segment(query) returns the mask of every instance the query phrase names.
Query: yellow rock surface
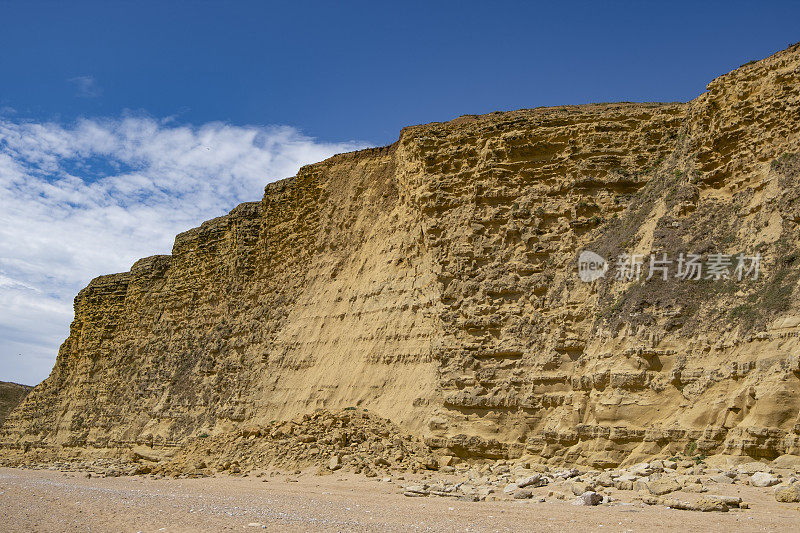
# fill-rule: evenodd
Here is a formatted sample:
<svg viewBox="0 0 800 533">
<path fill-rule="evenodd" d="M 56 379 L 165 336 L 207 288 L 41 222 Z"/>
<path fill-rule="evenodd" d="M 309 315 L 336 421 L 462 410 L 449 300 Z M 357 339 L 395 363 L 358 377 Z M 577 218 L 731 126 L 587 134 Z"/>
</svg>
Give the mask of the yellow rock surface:
<svg viewBox="0 0 800 533">
<path fill-rule="evenodd" d="M 193 436 L 224 434 L 325 408 L 359 407 L 386 417 L 448 456 L 495 457 L 534 456 L 549 460 L 605 466 L 678 452 L 774 457 L 800 453 L 800 366 L 798 286 L 800 201 L 800 47 L 796 46 L 713 80 L 704 94 L 687 104 L 599 104 L 502 112 L 406 128 L 392 146 L 338 155 L 266 187 L 264 197 L 176 237 L 172 255 L 141 259 L 126 273 L 98 277 L 77 295 L 70 335 L 61 348 L 52 374 L 8 417 L 0 436 L 6 454 L 97 456 L 145 446 L 151 449 L 177 447 Z M 614 281 L 611 275 L 592 284 L 579 281 L 576 260 L 585 248 L 611 259 L 620 253 L 762 253 L 761 278 L 751 282 Z"/>
</svg>

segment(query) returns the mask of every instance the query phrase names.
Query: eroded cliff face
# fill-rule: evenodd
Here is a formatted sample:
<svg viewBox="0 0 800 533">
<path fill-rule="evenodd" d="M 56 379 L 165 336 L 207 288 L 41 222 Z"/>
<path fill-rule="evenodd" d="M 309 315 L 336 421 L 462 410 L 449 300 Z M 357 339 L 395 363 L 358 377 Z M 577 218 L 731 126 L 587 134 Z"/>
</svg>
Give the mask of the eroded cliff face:
<svg viewBox="0 0 800 533">
<path fill-rule="evenodd" d="M 174 447 L 201 433 L 222 434 L 324 408 L 363 407 L 395 422 L 443 453 L 475 457 L 531 456 L 603 466 L 675 451 L 773 456 L 800 452 L 800 387 L 798 283 L 800 202 L 800 47 L 796 46 L 714 80 L 703 95 L 688 104 L 603 104 L 506 112 L 406 128 L 392 146 L 340 155 L 302 169 L 296 177 L 267 185 L 262 202 L 245 204 L 176 238 L 172 255 L 141 259 L 126 273 L 97 278 L 75 298 L 75 318 L 52 373 L 8 418 L 1 433 L 5 453 L 35 456 L 115 453 L 135 446 Z M 757 281 L 603 280 L 585 284 L 577 277 L 577 256 L 585 248 L 611 259 L 621 253 L 761 253 L 761 276 Z"/>
<path fill-rule="evenodd" d="M 12 411 L 24 398 L 30 391 L 32 387 L 15 383 L 0 381 L 0 425 L 1 427 L 8 413 Z"/>
</svg>

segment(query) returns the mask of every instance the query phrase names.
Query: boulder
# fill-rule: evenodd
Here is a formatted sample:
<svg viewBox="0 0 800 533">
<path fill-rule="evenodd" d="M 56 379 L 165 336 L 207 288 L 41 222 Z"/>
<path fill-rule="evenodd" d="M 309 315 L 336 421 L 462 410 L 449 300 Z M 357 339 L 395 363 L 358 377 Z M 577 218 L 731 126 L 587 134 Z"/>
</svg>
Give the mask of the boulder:
<svg viewBox="0 0 800 533">
<path fill-rule="evenodd" d="M 547 484 L 547 479 L 539 474 L 535 474 L 525 478 L 517 480 L 516 484 L 519 488 L 532 487 L 538 487 L 543 486 Z"/>
<path fill-rule="evenodd" d="M 590 488 L 588 484 L 583 482 L 573 482 L 569 484 L 570 489 L 575 496 L 581 496 L 585 493 L 589 492 Z"/>
<path fill-rule="evenodd" d="M 742 503 L 742 499 L 739 497 L 728 496 L 718 495 L 709 495 L 705 498 L 712 500 L 719 501 L 723 503 L 730 508 L 740 507 Z"/>
<path fill-rule="evenodd" d="M 587 491 L 582 494 L 579 498 L 583 501 L 583 505 L 590 506 L 595 506 L 600 504 L 603 500 L 603 495 L 593 491 Z"/>
<path fill-rule="evenodd" d="M 789 485 L 776 487 L 775 493 L 775 497 L 778 502 L 787 503 L 795 503 L 800 502 L 800 482 L 796 482 Z"/>
<path fill-rule="evenodd" d="M 755 487 L 768 487 L 776 485 L 780 483 L 780 479 L 779 479 L 771 474 L 764 472 L 755 472 L 750 478 L 750 484 Z"/>
<path fill-rule="evenodd" d="M 651 475 L 655 470 L 649 463 L 639 463 L 628 468 L 628 470 L 631 474 L 642 477 Z"/>
<path fill-rule="evenodd" d="M 694 510 L 705 512 L 728 512 L 728 507 L 724 501 L 718 498 L 706 497 L 698 500 L 693 506 Z"/>
<path fill-rule="evenodd" d="M 681 489 L 681 486 L 674 480 L 666 478 L 661 478 L 661 479 L 647 483 L 647 488 L 652 495 L 661 496 Z"/>
</svg>

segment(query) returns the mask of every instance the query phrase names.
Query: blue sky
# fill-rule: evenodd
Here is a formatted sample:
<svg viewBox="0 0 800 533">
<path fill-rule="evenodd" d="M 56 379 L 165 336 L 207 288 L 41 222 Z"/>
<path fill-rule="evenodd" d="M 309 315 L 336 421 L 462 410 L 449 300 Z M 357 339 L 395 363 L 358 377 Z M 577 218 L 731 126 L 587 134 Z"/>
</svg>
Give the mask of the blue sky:
<svg viewBox="0 0 800 533">
<path fill-rule="evenodd" d="M 501 2 L 244 2 L 163 1 L 41 2 L 27 0 L 0 3 L 0 107 L 8 106 L 26 118 L 70 120 L 80 116 L 115 116 L 127 109 L 196 124 L 219 120 L 239 124 L 289 124 L 316 138 L 336 141 L 358 139 L 379 145 L 394 142 L 402 126 L 497 110 L 601 101 L 684 101 L 699 95 L 708 81 L 752 59 L 762 58 L 800 39 L 800 2 Z"/>
<path fill-rule="evenodd" d="M 300 166 L 339 152 L 394 142 L 403 126 L 501 110 L 606 101 L 685 101 L 700 95 L 708 81 L 752 59 L 763 58 L 800 39 L 800 2 L 392 2 L 292 2 L 0 1 L 0 379 L 34 384 L 48 375 L 72 318 L 72 297 L 96 275 L 127 270 L 137 258 L 170 251 L 174 235 L 233 208 L 237 203 L 259 199 L 267 182 L 293 175 Z"/>
</svg>

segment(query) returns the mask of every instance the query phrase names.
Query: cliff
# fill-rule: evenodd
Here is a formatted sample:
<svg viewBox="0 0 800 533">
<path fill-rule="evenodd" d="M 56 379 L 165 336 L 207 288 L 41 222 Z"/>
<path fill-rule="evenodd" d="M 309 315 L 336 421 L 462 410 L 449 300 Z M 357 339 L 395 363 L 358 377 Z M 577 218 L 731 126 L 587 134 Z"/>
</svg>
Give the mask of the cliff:
<svg viewBox="0 0 800 533">
<path fill-rule="evenodd" d="M 41 458 L 114 454 L 142 445 L 156 450 L 179 447 L 198 434 L 223 435 L 314 411 L 359 406 L 391 420 L 441 453 L 470 457 L 538 456 L 551 461 L 608 466 L 642 457 L 683 451 L 772 457 L 800 453 L 799 309 L 800 47 L 796 45 L 765 60 L 749 64 L 711 82 L 701 96 L 687 104 L 598 104 L 495 113 L 406 128 L 392 146 L 338 155 L 266 187 L 264 197 L 176 237 L 172 254 L 138 260 L 129 272 L 96 278 L 75 297 L 75 319 L 50 374 L 7 419 L 0 436 L 5 455 Z M 578 279 L 577 258 L 586 249 L 612 260 L 619 254 L 760 253 L 761 271 L 758 280 L 615 280 L 612 273 L 590 284 Z"/>
<path fill-rule="evenodd" d="M 0 425 L 1 427 L 6 417 L 24 398 L 30 391 L 33 387 L 10 382 L 4 382 L 0 381 Z"/>
</svg>

